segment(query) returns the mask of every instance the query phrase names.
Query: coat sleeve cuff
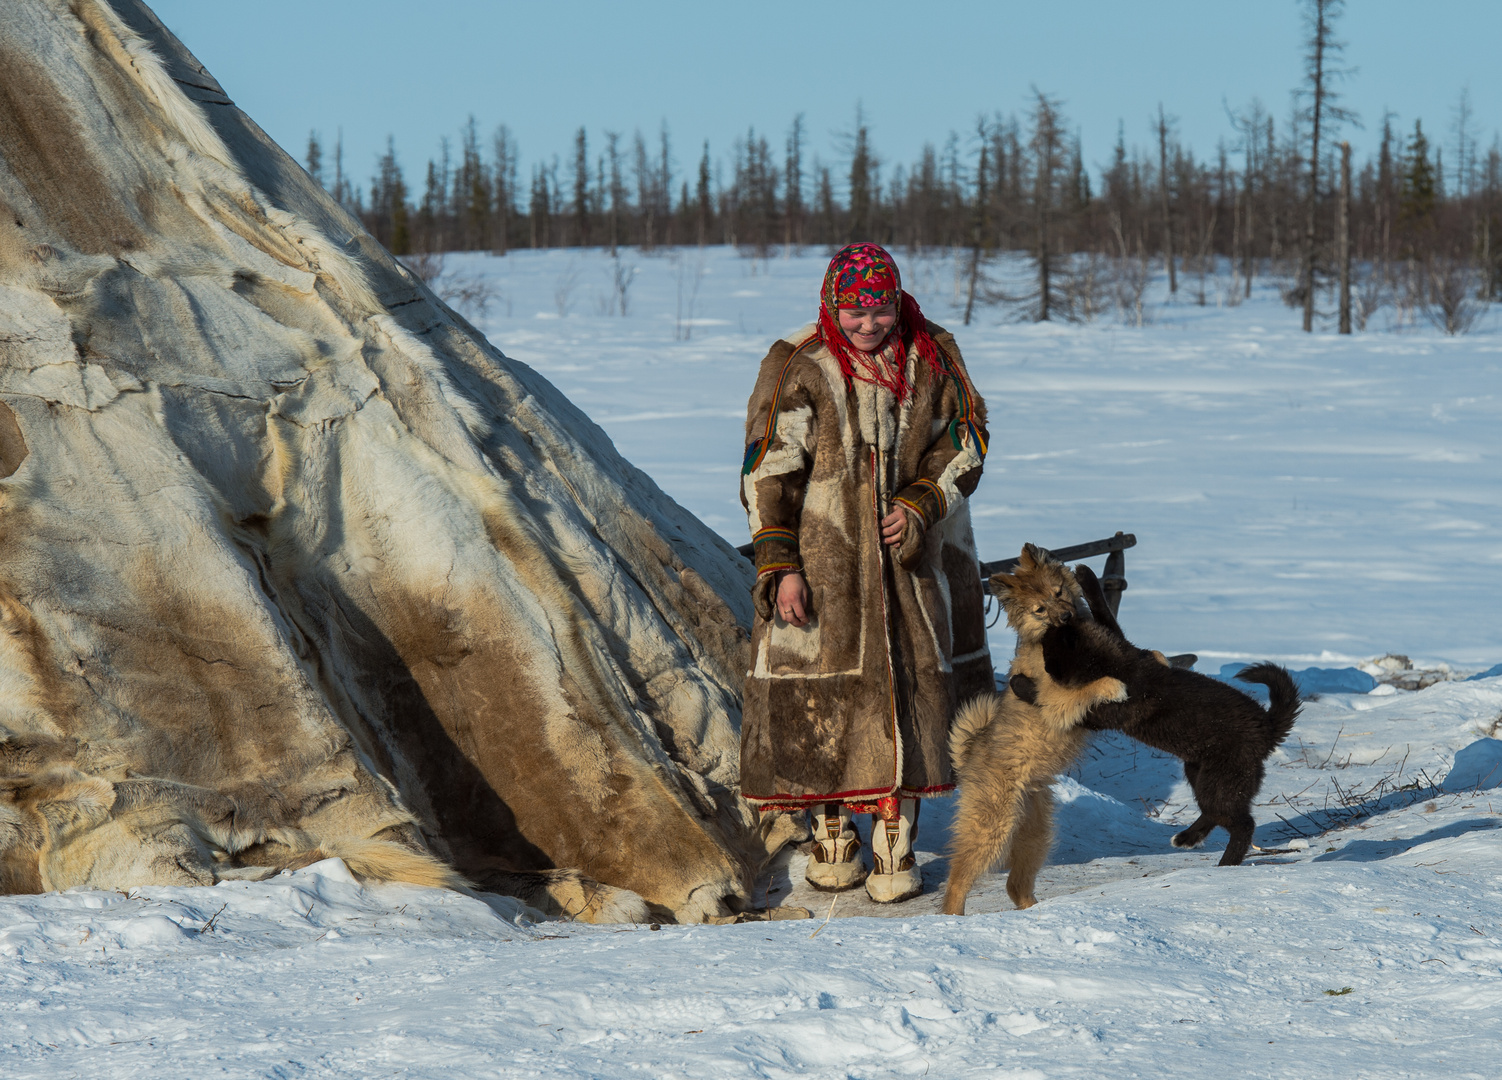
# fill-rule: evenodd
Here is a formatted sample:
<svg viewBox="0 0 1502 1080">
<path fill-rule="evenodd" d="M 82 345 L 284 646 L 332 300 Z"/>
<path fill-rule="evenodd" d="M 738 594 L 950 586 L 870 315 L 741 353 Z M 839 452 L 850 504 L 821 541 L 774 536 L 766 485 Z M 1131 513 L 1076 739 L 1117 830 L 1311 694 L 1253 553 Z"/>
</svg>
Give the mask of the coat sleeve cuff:
<svg viewBox="0 0 1502 1080">
<path fill-rule="evenodd" d="M 894 503 L 899 504 L 918 515 L 924 528 L 929 528 L 946 517 L 949 509 L 948 501 L 938 483 L 925 478 L 920 478 L 900 491 L 894 498 Z"/>
<path fill-rule="evenodd" d="M 793 530 L 781 527 L 768 527 L 760 530 L 753 537 L 755 563 L 758 577 L 752 589 L 753 604 L 761 619 L 768 620 L 772 617 L 775 590 L 779 573 L 787 571 L 802 571 L 802 565 L 796 534 Z"/>
<path fill-rule="evenodd" d="M 759 577 L 771 573 L 784 570 L 802 570 L 797 533 L 786 527 L 768 526 L 753 535 L 754 559 Z"/>
</svg>

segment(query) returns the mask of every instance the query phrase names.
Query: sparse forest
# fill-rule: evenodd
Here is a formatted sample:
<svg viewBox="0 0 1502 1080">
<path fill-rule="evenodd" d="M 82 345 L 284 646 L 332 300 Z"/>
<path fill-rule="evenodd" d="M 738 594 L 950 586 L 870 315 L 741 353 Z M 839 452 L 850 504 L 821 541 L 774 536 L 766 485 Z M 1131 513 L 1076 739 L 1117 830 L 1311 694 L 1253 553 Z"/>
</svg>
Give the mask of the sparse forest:
<svg viewBox="0 0 1502 1080">
<path fill-rule="evenodd" d="M 813 150 L 801 115 L 780 136 L 749 130 L 719 156 L 705 143 L 684 160 L 664 122 L 655 134 L 575 131 L 567 156 L 552 155 L 523 170 L 516 140 L 504 124 L 484 141 L 472 117 L 453 140 L 445 135 L 413 185 L 390 141 L 366 187 L 352 181 L 337 140 L 330 154 L 317 132 L 309 135 L 306 168 L 397 255 L 518 248 L 733 245 L 749 256 L 870 239 L 908 251 L 942 249 L 963 256 L 966 322 L 979 306 L 1000 305 L 1018 318 L 1086 320 L 1109 314 L 1139 324 L 1149 317 L 1142 298 L 1152 274 L 1166 272 L 1172 295 L 1193 304 L 1238 304 L 1259 276 L 1275 282 L 1289 305 L 1302 311 L 1306 331 L 1327 324 L 1345 333 L 1366 329 L 1374 312 L 1389 307 L 1393 326 L 1430 321 L 1448 333 L 1464 332 L 1502 289 L 1502 141 L 1484 147 L 1467 91 L 1437 129 L 1389 115 L 1367 119 L 1379 134 L 1376 153 L 1356 163 L 1341 131 L 1362 121 L 1340 106 L 1343 44 L 1335 34 L 1342 0 L 1307 0 L 1305 76 L 1282 119 L 1257 100 L 1227 112 L 1227 134 L 1207 156 L 1180 142 L 1171 111 L 1121 125 L 1102 165 L 1082 146 L 1059 99 L 1037 88 L 1023 112 L 981 114 L 969 130 L 926 145 L 913 163 L 883 160 L 860 110 L 828 161 Z"/>
</svg>

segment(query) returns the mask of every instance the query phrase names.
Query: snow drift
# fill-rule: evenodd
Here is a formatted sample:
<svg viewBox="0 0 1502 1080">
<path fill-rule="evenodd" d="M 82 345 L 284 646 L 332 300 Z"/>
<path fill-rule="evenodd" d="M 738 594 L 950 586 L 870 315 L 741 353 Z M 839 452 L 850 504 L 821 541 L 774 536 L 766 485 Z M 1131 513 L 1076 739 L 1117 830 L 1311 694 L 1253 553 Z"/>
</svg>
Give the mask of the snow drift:
<svg viewBox="0 0 1502 1080">
<path fill-rule="evenodd" d="M 603 433 L 538 374 L 500 354 L 403 269 L 254 125 L 144 5 L 128 0 L 25 0 L 0 23 L 0 548 L 0 891 L 190 884 L 261 875 L 337 853 L 369 876 L 456 883 L 447 863 L 474 883 L 601 919 L 643 914 L 629 897 L 588 891 L 558 866 L 640 894 L 661 915 L 692 921 L 736 906 L 775 837 L 763 837 L 737 795 L 738 731 L 749 570 L 735 552 L 620 457 Z"/>
</svg>

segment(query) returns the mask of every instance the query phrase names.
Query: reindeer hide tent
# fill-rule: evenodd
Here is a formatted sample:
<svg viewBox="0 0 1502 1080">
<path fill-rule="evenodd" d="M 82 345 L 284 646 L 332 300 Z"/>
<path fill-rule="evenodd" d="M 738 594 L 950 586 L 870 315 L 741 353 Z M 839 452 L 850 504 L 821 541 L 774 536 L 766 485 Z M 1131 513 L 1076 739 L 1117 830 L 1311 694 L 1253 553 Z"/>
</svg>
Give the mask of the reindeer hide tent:
<svg viewBox="0 0 1502 1080">
<path fill-rule="evenodd" d="M 384 251 L 242 112 L 144 5 L 133 0 L 14 0 L 0 25 L 0 585 L 0 892 L 200 882 L 259 875 L 334 853 L 368 876 L 455 883 L 449 865 L 473 883 L 599 920 L 644 917 L 638 893 L 658 916 L 697 921 L 743 903 L 751 873 L 783 837 L 762 835 L 737 793 L 739 708 L 750 570 L 733 550 L 620 457 L 605 435 L 543 378 L 499 353 Z M 563 867 L 618 888 L 594 890 Z"/>
</svg>

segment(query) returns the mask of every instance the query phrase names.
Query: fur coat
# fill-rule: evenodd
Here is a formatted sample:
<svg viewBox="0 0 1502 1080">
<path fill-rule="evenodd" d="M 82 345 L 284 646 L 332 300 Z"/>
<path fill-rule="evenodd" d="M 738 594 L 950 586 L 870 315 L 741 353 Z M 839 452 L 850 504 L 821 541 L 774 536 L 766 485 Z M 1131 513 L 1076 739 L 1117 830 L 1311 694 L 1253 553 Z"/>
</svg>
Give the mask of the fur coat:
<svg viewBox="0 0 1502 1080">
<path fill-rule="evenodd" d="M 777 342 L 763 361 L 749 404 L 742 495 L 755 545 L 754 623 L 742 729 L 741 778 L 743 796 L 762 807 L 791 807 L 830 801 L 867 802 L 890 795 L 931 796 L 953 789 L 946 737 L 957 704 L 994 685 L 984 625 L 982 589 L 966 500 L 980 479 L 987 435 L 984 405 L 974 390 L 952 335 L 930 322 L 947 370 L 938 376 L 910 350 L 906 361 L 913 390 L 900 407 L 890 391 L 865 381 L 847 382 L 811 327 Z M 793 628 L 774 611 L 777 572 L 801 569 L 811 593 L 810 622 Z M 878 522 L 896 503 L 907 509 L 908 524 L 900 545 L 882 545 Z"/>
</svg>

